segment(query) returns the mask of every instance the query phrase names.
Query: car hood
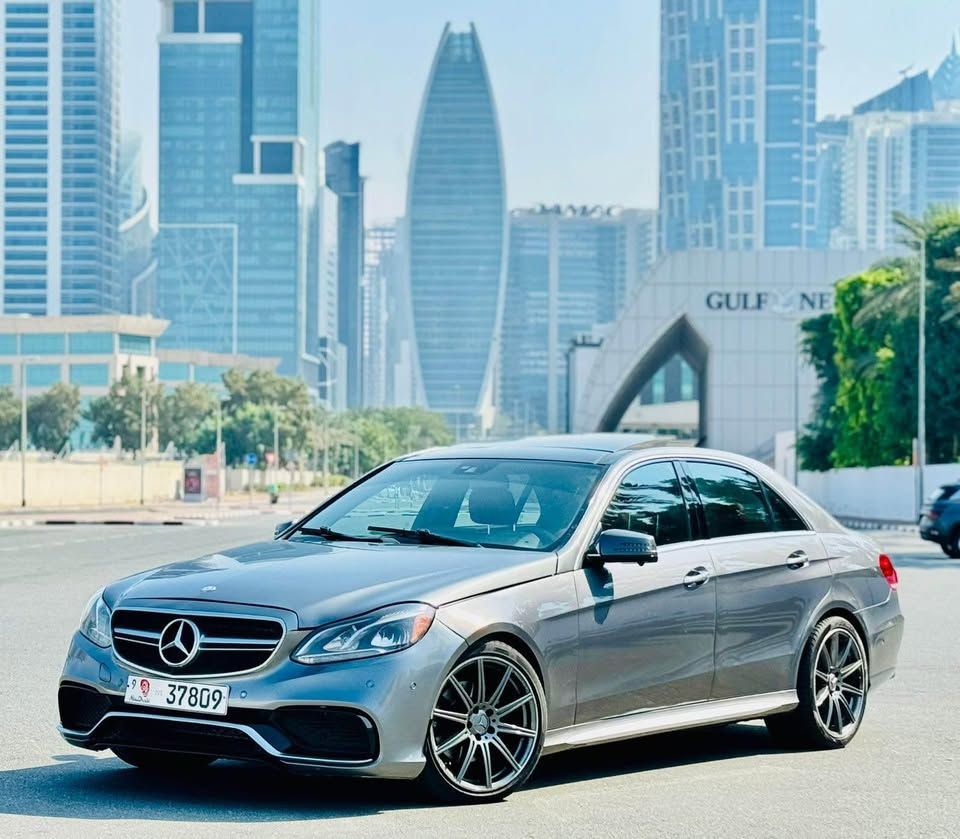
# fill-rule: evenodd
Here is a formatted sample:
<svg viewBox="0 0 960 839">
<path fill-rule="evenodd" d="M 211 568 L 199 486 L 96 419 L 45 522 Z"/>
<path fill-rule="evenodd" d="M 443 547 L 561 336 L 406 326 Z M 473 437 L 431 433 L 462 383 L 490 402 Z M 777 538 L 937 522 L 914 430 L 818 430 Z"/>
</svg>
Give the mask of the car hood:
<svg viewBox="0 0 960 839">
<path fill-rule="evenodd" d="M 104 593 L 110 607 L 142 599 L 175 599 L 265 606 L 295 611 L 301 627 L 313 627 L 398 602 L 417 601 L 437 606 L 474 595 L 552 575 L 556 569 L 556 554 L 499 549 L 416 545 L 324 543 L 279 540 L 253 544 L 162 567 L 113 583 Z"/>
</svg>

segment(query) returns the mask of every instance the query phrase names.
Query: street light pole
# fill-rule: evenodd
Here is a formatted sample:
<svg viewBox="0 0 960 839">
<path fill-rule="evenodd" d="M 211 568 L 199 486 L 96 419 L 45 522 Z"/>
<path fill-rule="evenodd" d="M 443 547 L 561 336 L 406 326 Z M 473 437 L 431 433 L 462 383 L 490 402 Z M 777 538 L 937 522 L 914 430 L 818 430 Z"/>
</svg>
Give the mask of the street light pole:
<svg viewBox="0 0 960 839">
<path fill-rule="evenodd" d="M 917 482 L 918 491 L 917 506 L 918 515 L 924 500 L 924 469 L 926 462 L 926 363 L 925 359 L 926 341 L 926 245 L 925 235 L 920 240 L 919 304 L 918 347 L 918 406 L 917 429 L 917 465 L 918 469 Z"/>
<path fill-rule="evenodd" d="M 221 502 L 221 498 L 225 486 L 224 467 L 224 459 L 222 455 L 222 401 L 218 395 L 217 402 L 216 429 L 216 448 L 217 478 L 218 482 L 217 487 L 217 508 L 219 512 Z"/>
<path fill-rule="evenodd" d="M 27 387 L 26 380 L 27 368 L 26 363 L 24 360 L 20 366 L 21 388 L 21 396 L 20 439 L 19 443 L 21 467 L 21 506 L 26 508 L 26 459 L 27 437 Z"/>
<path fill-rule="evenodd" d="M 142 507 L 145 503 L 145 459 L 146 437 L 146 379 L 145 375 L 141 381 L 140 429 L 140 503 Z"/>
</svg>

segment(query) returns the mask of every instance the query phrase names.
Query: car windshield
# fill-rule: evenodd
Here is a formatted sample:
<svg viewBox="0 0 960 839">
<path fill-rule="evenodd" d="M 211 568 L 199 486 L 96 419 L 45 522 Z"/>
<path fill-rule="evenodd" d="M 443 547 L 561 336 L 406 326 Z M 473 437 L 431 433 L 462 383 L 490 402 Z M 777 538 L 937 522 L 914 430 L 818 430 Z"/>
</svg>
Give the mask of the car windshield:
<svg viewBox="0 0 960 839">
<path fill-rule="evenodd" d="M 408 537 L 424 544 L 453 544 L 453 540 L 472 545 L 536 551 L 553 550 L 566 540 L 581 518 L 593 489 L 605 467 L 589 464 L 538 460 L 465 458 L 398 461 L 349 490 L 300 525 L 315 537 L 336 540 L 337 535 L 402 541 Z M 389 532 L 385 529 L 398 529 L 408 533 Z"/>
</svg>

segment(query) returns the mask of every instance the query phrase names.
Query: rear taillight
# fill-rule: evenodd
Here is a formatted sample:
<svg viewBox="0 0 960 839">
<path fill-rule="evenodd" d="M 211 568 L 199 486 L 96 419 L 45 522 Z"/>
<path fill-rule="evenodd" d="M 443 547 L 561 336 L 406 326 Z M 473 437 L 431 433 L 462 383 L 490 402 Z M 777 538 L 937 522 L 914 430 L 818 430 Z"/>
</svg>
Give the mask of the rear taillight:
<svg viewBox="0 0 960 839">
<path fill-rule="evenodd" d="M 940 513 L 937 511 L 931 510 L 926 513 L 928 519 L 932 521 L 936 520 L 940 517 Z"/>
<path fill-rule="evenodd" d="M 898 586 L 898 575 L 895 567 L 889 556 L 882 554 L 879 557 L 879 569 L 884 578 L 892 590 L 897 590 Z"/>
</svg>

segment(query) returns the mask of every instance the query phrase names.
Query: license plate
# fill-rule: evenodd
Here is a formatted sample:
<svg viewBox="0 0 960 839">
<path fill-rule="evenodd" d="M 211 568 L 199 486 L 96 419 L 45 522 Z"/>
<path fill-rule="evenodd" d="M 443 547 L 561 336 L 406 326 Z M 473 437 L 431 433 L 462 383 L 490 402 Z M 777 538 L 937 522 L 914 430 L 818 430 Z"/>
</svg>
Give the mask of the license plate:
<svg viewBox="0 0 960 839">
<path fill-rule="evenodd" d="M 129 675 L 125 696 L 125 702 L 132 705 L 138 705 L 216 715 L 226 715 L 228 708 L 229 687 L 216 685 L 171 681 L 150 677 Z"/>
</svg>

